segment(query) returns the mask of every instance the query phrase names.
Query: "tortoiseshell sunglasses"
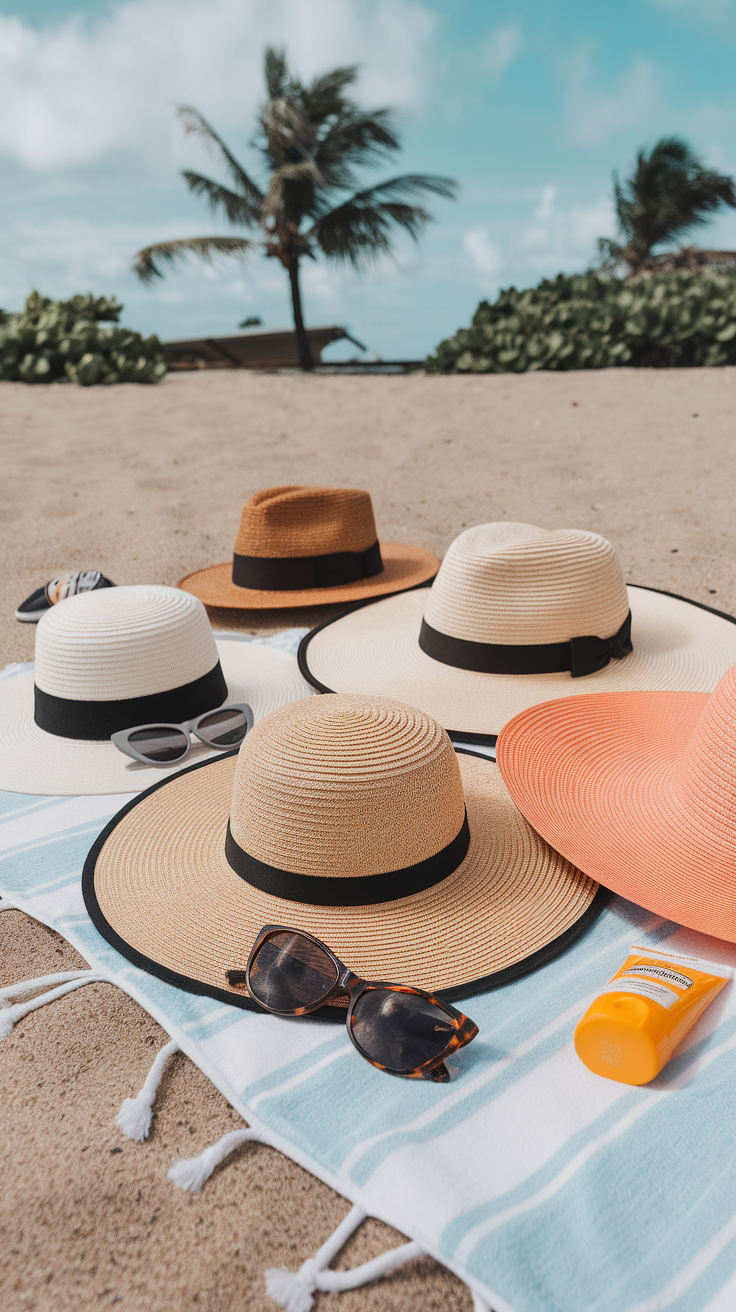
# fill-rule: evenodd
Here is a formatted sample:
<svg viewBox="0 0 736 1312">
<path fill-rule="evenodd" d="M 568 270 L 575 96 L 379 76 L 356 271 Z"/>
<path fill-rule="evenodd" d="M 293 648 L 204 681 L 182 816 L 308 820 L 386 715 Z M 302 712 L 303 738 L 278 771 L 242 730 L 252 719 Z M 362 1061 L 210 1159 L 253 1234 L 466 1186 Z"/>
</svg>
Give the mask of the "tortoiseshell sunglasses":
<svg viewBox="0 0 736 1312">
<path fill-rule="evenodd" d="M 326 944 L 307 932 L 286 926 L 267 925 L 261 930 L 253 945 L 245 971 L 232 969 L 224 972 L 232 989 L 246 989 L 253 1000 L 270 1013 L 286 1017 L 310 1014 L 342 994 L 348 997 L 346 1024 L 350 1039 L 360 1055 L 380 1070 L 399 1076 L 445 1083 L 451 1078 L 443 1060 L 470 1042 L 478 1034 L 478 1027 L 463 1014 L 420 989 L 394 983 L 364 980 L 343 964 Z"/>
</svg>

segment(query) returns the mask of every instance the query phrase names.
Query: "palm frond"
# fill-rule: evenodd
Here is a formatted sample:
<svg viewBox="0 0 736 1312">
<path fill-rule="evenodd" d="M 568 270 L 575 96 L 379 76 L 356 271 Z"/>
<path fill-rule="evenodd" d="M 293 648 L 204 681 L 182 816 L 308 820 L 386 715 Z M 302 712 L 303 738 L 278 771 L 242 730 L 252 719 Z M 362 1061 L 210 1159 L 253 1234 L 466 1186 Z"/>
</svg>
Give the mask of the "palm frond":
<svg viewBox="0 0 736 1312">
<path fill-rule="evenodd" d="M 259 223 L 261 216 L 261 206 L 255 208 L 247 198 L 202 175 L 184 171 L 182 175 L 185 179 L 190 189 L 195 195 L 206 197 L 213 212 L 221 210 L 231 223 L 249 226 Z"/>
<path fill-rule="evenodd" d="M 321 124 L 330 116 L 340 114 L 346 105 L 345 90 L 357 80 L 358 67 L 354 65 L 336 68 L 325 74 L 316 77 L 307 85 L 300 88 L 302 104 L 307 115 L 314 124 Z"/>
<path fill-rule="evenodd" d="M 421 207 L 391 202 L 378 205 L 362 204 L 354 197 L 323 216 L 308 233 L 327 258 L 352 265 L 358 269 L 363 268 L 383 254 L 390 254 L 392 247 L 392 227 L 397 226 L 404 228 L 415 240 L 431 216 Z"/>
<path fill-rule="evenodd" d="M 208 145 L 216 150 L 223 160 L 240 193 L 251 205 L 255 214 L 263 199 L 263 194 L 260 189 L 228 149 L 224 142 L 203 116 L 192 106 L 180 106 L 177 112 L 184 124 L 186 133 L 200 136 Z"/>
<path fill-rule="evenodd" d="M 267 102 L 262 109 L 260 122 L 265 141 L 265 152 L 272 167 L 277 168 L 287 162 L 295 163 L 302 159 L 313 159 L 314 135 L 312 126 L 302 112 L 300 106 L 292 100 L 281 99 Z"/>
<path fill-rule="evenodd" d="M 324 133 L 318 134 L 315 150 L 315 160 L 331 187 L 343 188 L 355 185 L 355 168 L 371 163 L 391 152 L 399 149 L 400 145 L 391 112 L 387 110 L 363 112 L 350 105 L 334 121 L 328 124 Z"/>
<path fill-rule="evenodd" d="M 736 187 L 733 179 L 705 168 L 687 142 L 677 137 L 665 137 L 660 139 L 648 153 L 644 149 L 638 152 L 633 172 L 623 185 L 614 173 L 614 201 L 620 230 L 627 243 L 627 260 L 633 267 L 648 259 L 655 246 L 675 240 L 694 226 L 700 225 L 723 204 L 736 207 Z"/>
<path fill-rule="evenodd" d="M 257 244 L 244 238 L 211 236 L 199 238 L 182 239 L 154 244 L 139 251 L 136 255 L 133 270 L 143 282 L 150 283 L 163 276 L 165 268 L 173 266 L 178 261 L 191 255 L 195 255 L 211 263 L 217 255 L 230 255 L 243 260 Z"/>
<path fill-rule="evenodd" d="M 293 80 L 289 72 L 286 60 L 286 52 L 284 47 L 278 48 L 267 46 L 264 53 L 264 78 L 269 99 L 284 99 L 288 97 L 293 88 Z"/>
<path fill-rule="evenodd" d="M 454 197 L 458 186 L 452 179 L 431 175 L 411 174 L 390 179 L 358 192 L 336 207 L 320 215 L 306 235 L 315 242 L 327 257 L 360 268 L 392 250 L 392 229 L 401 228 L 415 240 L 432 217 L 424 207 L 409 202 L 428 192 L 450 199 Z"/>
<path fill-rule="evenodd" d="M 410 203 L 419 199 L 428 193 L 440 196 L 444 199 L 454 199 L 457 193 L 458 183 L 453 179 L 436 175 L 408 174 L 392 178 L 355 193 L 345 204 L 355 203 L 360 206 L 397 202 Z M 317 210 L 317 221 L 331 211 L 326 206 Z"/>
</svg>

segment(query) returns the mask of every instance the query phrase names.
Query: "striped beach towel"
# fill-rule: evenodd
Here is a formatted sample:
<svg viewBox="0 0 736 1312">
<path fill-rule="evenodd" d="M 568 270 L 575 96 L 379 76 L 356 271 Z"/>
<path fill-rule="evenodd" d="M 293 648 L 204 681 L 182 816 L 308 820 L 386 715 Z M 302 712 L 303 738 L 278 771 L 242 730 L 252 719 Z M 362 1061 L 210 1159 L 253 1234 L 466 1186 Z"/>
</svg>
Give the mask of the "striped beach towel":
<svg viewBox="0 0 736 1312">
<path fill-rule="evenodd" d="M 576 1058 L 571 1040 L 576 1022 L 624 959 L 631 942 L 650 944 L 736 965 L 736 947 L 682 929 L 616 897 L 571 949 L 533 975 L 462 1003 L 481 1029 L 478 1039 L 455 1060 L 457 1075 L 447 1086 L 389 1078 L 358 1058 L 343 1028 L 313 1020 L 287 1021 L 242 1011 L 177 989 L 134 968 L 99 936 L 86 913 L 80 888 L 83 861 L 94 839 L 128 797 L 45 798 L 0 793 L 0 906 L 14 905 L 63 934 L 85 957 L 95 978 L 110 980 L 136 999 L 220 1090 L 257 1136 L 285 1153 L 354 1203 L 343 1227 L 301 1273 L 269 1272 L 269 1292 L 286 1307 L 309 1307 L 309 1290 L 346 1288 L 348 1273 L 329 1272 L 328 1262 L 363 1215 L 376 1216 L 410 1237 L 410 1244 L 364 1274 L 365 1279 L 421 1252 L 429 1252 L 469 1284 L 477 1307 L 509 1312 L 729 1312 L 736 1310 L 736 985 L 727 984 L 656 1081 L 639 1089 L 594 1076 Z M 196 1188 L 235 1142 L 231 1140 L 179 1170 L 178 1182 Z M 6 991 L 0 1034 L 24 1011 Z M 59 991 L 85 983 L 84 976 L 59 983 Z"/>
</svg>

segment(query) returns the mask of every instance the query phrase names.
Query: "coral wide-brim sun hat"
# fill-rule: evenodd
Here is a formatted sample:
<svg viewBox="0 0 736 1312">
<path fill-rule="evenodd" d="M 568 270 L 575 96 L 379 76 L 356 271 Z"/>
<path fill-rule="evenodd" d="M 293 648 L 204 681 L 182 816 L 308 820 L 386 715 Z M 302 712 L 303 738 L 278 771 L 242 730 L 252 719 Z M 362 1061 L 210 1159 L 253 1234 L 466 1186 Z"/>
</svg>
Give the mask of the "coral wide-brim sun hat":
<svg viewBox="0 0 736 1312">
<path fill-rule="evenodd" d="M 506 724 L 497 741 L 497 760 L 510 795 L 535 829 L 562 854 L 603 885 L 655 913 L 703 933 L 736 943 L 736 666 L 727 672 L 712 693 L 677 692 L 613 693 L 544 703 L 523 712 Z"/>
<path fill-rule="evenodd" d="M 433 553 L 416 545 L 379 542 L 370 495 L 363 490 L 304 486 L 279 486 L 257 492 L 244 506 L 232 560 L 188 574 L 178 586 L 196 596 L 208 607 L 261 610 L 350 603 L 414 588 L 433 578 L 441 563 Z"/>
<path fill-rule="evenodd" d="M 482 742 L 493 742 L 505 723 L 524 708 L 556 698 L 627 689 L 710 691 L 736 659 L 736 619 L 673 594 L 626 584 L 614 547 L 600 536 L 579 530 L 550 531 L 524 524 L 501 522 L 469 528 L 451 544 L 432 586 L 373 602 L 319 625 L 302 640 L 299 656 L 302 673 L 319 692 L 363 692 L 397 698 L 425 709 L 451 733 Z"/>
<path fill-rule="evenodd" d="M 456 999 L 501 984 L 546 962 L 578 937 L 597 915 L 603 899 L 596 885 L 541 840 L 509 799 L 496 765 L 486 757 L 456 752 L 443 728 L 423 712 L 385 699 L 332 695 L 283 706 L 255 726 L 238 752 L 183 771 L 146 793 L 118 813 L 93 846 L 84 867 L 83 890 L 88 911 L 101 934 L 134 964 L 180 987 L 246 1007 L 255 1005 L 229 984 L 226 971 L 244 969 L 255 938 L 265 924 L 296 926 L 317 935 L 363 977 L 410 984 Z"/>
<path fill-rule="evenodd" d="M 238 635 L 213 635 L 203 604 L 175 588 L 139 585 L 94 591 L 67 598 L 43 615 L 36 630 L 35 667 L 0 679 L 0 790 L 46 795 L 123 793 L 144 790 L 182 766 L 146 766 L 121 753 L 110 740 L 112 733 L 141 724 L 180 723 L 227 703 L 250 704 L 257 720 L 285 702 L 303 697 L 312 691 L 300 675 L 294 656 L 244 640 Z M 213 751 L 194 739 L 186 764 L 212 756 Z"/>
</svg>

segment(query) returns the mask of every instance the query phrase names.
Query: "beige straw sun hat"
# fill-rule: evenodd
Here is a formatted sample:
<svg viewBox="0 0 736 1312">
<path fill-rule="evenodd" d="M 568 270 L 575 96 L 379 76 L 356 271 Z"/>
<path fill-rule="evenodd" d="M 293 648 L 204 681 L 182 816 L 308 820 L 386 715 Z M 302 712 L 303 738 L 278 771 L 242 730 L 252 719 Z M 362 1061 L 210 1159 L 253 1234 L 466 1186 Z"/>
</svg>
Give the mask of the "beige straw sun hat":
<svg viewBox="0 0 736 1312">
<path fill-rule="evenodd" d="M 295 658 L 286 653 L 253 644 L 233 635 L 214 637 L 202 602 L 174 588 L 140 585 L 105 589 L 71 597 L 51 609 L 40 619 L 36 632 L 35 667 L 0 680 L 0 789 L 33 794 L 60 795 L 114 793 L 142 790 L 178 768 L 141 765 L 120 752 L 109 739 L 112 732 L 144 723 L 180 723 L 225 703 L 250 703 L 256 720 L 285 702 L 303 697 L 311 691 L 299 674 Z M 213 754 L 199 742 L 192 747 L 187 763 Z"/>
<path fill-rule="evenodd" d="M 660 915 L 717 938 L 736 943 L 736 667 L 727 672 L 712 693 L 672 692 L 626 692 L 549 702 L 522 713 L 506 725 L 498 739 L 498 763 L 512 797 L 537 830 L 561 852 L 609 888 Z"/>
<path fill-rule="evenodd" d="M 576 530 L 549 531 L 526 524 L 499 522 L 470 528 L 453 541 L 431 586 L 368 604 L 317 627 L 302 642 L 299 654 L 301 671 L 319 692 L 359 692 L 389 696 L 417 705 L 439 720 L 448 731 L 478 741 L 493 741 L 505 723 L 519 711 L 542 701 L 584 693 L 632 689 L 710 691 L 736 659 L 736 620 L 681 597 L 642 587 L 626 586 L 615 548 L 598 534 Z"/>
<path fill-rule="evenodd" d="M 434 554 L 418 546 L 379 542 L 370 494 L 357 489 L 302 486 L 279 486 L 257 492 L 244 506 L 232 561 L 188 574 L 178 585 L 201 599 L 207 606 L 255 610 L 345 603 L 390 594 L 425 583 L 436 574 L 440 562 Z"/>
<path fill-rule="evenodd" d="M 82 882 L 87 909 L 101 934 L 133 963 L 178 986 L 248 1007 L 254 1004 L 227 985 L 226 970 L 244 968 L 257 933 L 268 923 L 300 927 L 323 939 L 345 963 L 365 977 L 415 985 L 456 999 L 489 988 L 542 964 L 573 941 L 596 915 L 603 901 L 597 886 L 542 841 L 510 801 L 496 765 L 484 756 L 457 754 L 441 725 L 421 711 L 383 698 L 331 696 L 299 701 L 275 711 L 252 730 L 238 752 L 182 772 L 132 801 L 103 831 L 87 858 Z"/>
</svg>

